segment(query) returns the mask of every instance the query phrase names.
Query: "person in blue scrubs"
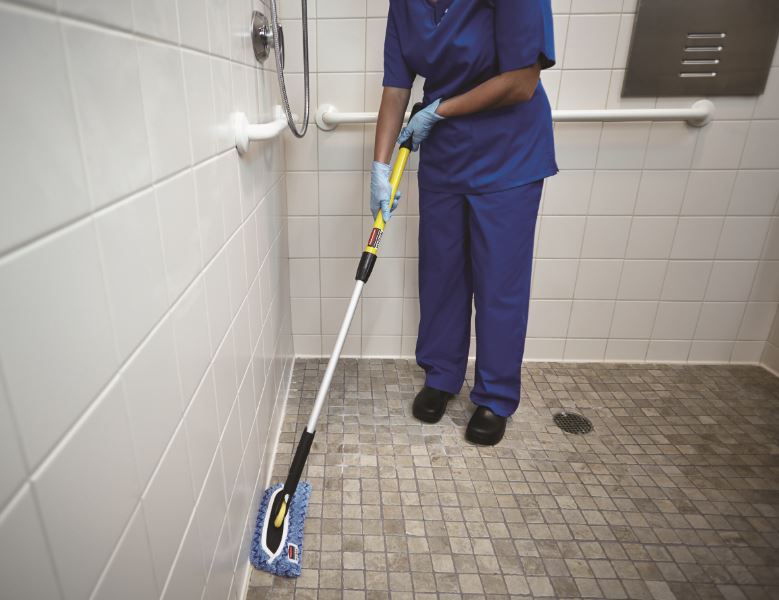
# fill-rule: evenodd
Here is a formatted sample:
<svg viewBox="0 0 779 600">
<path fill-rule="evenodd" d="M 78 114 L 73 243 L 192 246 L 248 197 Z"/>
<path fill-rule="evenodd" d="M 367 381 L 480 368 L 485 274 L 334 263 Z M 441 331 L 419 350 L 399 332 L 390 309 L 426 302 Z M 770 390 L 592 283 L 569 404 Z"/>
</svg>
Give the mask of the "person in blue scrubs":
<svg viewBox="0 0 779 600">
<path fill-rule="evenodd" d="M 475 381 L 470 396 L 476 407 L 466 430 L 466 439 L 479 444 L 496 444 L 503 438 L 507 419 L 519 407 L 521 366 L 526 335 L 535 225 L 544 179 L 557 173 L 550 104 L 539 78 L 540 71 L 555 65 L 551 0 L 390 0 L 384 52 L 384 87 L 377 127 L 371 185 L 371 208 L 389 220 L 398 203 L 390 210 L 389 163 L 395 143 L 411 137 L 415 149 L 421 147 L 419 174 L 419 286 L 420 318 L 416 357 L 427 378 L 413 405 L 413 415 L 424 422 L 437 422 L 444 414 L 447 402 L 462 389 L 469 352 L 472 301 L 475 306 L 476 344 Z M 423 108 L 398 136 L 416 75 L 425 77 Z"/>
</svg>

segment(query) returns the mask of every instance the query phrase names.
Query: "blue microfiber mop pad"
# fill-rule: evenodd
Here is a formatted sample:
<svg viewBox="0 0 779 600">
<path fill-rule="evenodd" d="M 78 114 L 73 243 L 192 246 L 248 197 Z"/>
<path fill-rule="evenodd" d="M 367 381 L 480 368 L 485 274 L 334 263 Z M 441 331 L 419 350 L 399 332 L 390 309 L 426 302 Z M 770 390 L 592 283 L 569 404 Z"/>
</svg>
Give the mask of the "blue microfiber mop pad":
<svg viewBox="0 0 779 600">
<path fill-rule="evenodd" d="M 270 572 L 274 574 L 289 577 L 298 577 L 301 573 L 301 564 L 303 544 L 304 523 L 311 492 L 311 486 L 309 482 L 304 481 L 299 483 L 288 510 L 288 514 L 284 520 L 288 521 L 286 535 L 282 540 L 277 553 L 274 557 L 267 551 L 263 542 L 263 532 L 274 492 L 283 488 L 283 484 L 279 484 L 270 488 L 265 491 L 259 510 L 251 546 L 251 562 L 256 568 Z"/>
</svg>

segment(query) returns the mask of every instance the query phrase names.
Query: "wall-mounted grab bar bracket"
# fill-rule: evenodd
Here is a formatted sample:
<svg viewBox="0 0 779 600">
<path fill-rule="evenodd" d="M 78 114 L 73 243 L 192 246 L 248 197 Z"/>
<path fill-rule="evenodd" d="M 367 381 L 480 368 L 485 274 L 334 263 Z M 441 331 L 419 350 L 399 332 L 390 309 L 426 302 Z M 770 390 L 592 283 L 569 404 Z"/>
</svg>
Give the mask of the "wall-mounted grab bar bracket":
<svg viewBox="0 0 779 600">
<path fill-rule="evenodd" d="M 233 113 L 232 120 L 236 148 L 241 155 L 248 151 L 250 142 L 273 139 L 282 133 L 288 126 L 287 120 L 281 107 L 277 105 L 273 111 L 274 119 L 266 123 L 258 124 L 249 123 L 248 119 L 245 113 Z"/>
<path fill-rule="evenodd" d="M 682 121 L 693 127 L 702 127 L 708 124 L 712 119 L 715 107 L 711 101 L 707 100 L 696 101 L 690 108 L 683 108 L 611 109 L 581 110 L 553 110 L 553 121 L 558 122 L 620 122 L 643 121 Z M 316 113 L 316 122 L 319 128 L 326 131 L 334 130 L 339 124 L 358 124 L 375 123 L 377 119 L 377 112 L 340 112 L 331 104 L 321 104 Z"/>
</svg>

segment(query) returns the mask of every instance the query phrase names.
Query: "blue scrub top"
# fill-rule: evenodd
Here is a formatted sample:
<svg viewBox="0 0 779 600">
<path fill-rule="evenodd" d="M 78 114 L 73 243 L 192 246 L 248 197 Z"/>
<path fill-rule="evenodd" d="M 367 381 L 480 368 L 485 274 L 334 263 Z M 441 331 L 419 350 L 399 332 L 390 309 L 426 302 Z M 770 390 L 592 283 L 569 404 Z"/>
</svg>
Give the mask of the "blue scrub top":
<svg viewBox="0 0 779 600">
<path fill-rule="evenodd" d="M 555 64 L 551 2 L 546 0 L 390 0 L 384 52 L 384 86 L 411 89 L 416 74 L 425 77 L 424 104 L 440 98 L 444 99 L 464 93 L 498 74 L 539 64 L 543 70 Z M 445 120 L 438 123 L 421 147 L 419 185 L 421 189 L 470 194 L 491 193 L 523 185 L 555 174 L 558 170 L 555 159 L 551 108 L 541 81 L 530 101 Z"/>
</svg>

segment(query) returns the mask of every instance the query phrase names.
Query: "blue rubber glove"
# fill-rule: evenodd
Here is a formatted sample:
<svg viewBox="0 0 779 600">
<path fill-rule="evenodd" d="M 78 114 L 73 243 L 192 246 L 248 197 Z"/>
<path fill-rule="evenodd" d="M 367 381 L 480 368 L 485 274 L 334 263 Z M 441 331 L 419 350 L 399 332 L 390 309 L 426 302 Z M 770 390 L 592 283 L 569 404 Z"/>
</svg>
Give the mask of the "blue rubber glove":
<svg viewBox="0 0 779 600">
<path fill-rule="evenodd" d="M 425 141 L 434 125 L 438 122 L 446 118 L 436 113 L 436 110 L 442 99 L 438 99 L 428 105 L 428 106 L 421 110 L 411 119 L 406 127 L 402 129 L 396 143 L 401 144 L 411 137 L 413 146 L 412 150 L 417 151 L 422 143 Z"/>
<path fill-rule="evenodd" d="M 370 206 L 374 220 L 381 209 L 385 223 L 389 221 L 393 212 L 398 208 L 401 195 L 400 192 L 397 193 L 391 211 L 389 204 L 392 188 L 391 184 L 389 180 L 391 172 L 390 165 L 373 160 L 371 172 L 371 180 L 370 189 L 371 193 Z"/>
</svg>

